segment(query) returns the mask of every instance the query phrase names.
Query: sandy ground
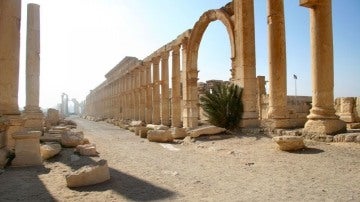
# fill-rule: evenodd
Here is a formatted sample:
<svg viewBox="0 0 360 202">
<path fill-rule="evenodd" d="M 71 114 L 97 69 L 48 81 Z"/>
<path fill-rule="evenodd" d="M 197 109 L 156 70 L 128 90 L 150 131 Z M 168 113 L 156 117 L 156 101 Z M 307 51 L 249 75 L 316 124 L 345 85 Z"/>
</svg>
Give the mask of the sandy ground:
<svg viewBox="0 0 360 202">
<path fill-rule="evenodd" d="M 168 144 L 152 143 L 140 138 L 133 133 L 103 122 L 91 122 L 83 119 L 75 118 L 79 129 L 84 131 L 85 135 L 91 142 L 96 144 L 100 157 L 88 158 L 84 157 L 79 161 L 71 161 L 70 157 L 73 153 L 73 149 L 63 149 L 59 155 L 45 162 L 43 167 L 21 168 L 14 168 L 10 167 L 0 172 L 0 201 L 360 201 L 360 144 L 352 143 L 325 143 L 306 141 L 308 149 L 293 153 L 279 151 L 269 137 L 258 135 L 226 135 L 198 138 L 195 143 L 183 144 L 178 143 Z M 85 162 L 94 161 L 98 158 L 106 159 L 110 168 L 111 180 L 97 185 L 73 189 L 67 188 L 64 176 L 72 170 L 79 169 Z"/>
</svg>

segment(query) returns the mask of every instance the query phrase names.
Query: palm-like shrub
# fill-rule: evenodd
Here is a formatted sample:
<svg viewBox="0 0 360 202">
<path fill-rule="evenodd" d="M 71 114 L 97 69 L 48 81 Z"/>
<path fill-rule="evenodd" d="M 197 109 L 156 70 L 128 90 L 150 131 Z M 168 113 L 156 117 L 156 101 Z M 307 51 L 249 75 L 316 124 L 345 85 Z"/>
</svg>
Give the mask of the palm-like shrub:
<svg viewBox="0 0 360 202">
<path fill-rule="evenodd" d="M 242 93 L 242 88 L 234 84 L 218 83 L 214 87 L 211 91 L 206 91 L 204 95 L 200 97 L 200 104 L 205 113 L 205 115 L 210 123 L 216 126 L 222 127 L 228 129 L 232 129 L 238 126 L 240 120 L 242 116 L 243 110 L 242 99 L 241 101 Z"/>
</svg>

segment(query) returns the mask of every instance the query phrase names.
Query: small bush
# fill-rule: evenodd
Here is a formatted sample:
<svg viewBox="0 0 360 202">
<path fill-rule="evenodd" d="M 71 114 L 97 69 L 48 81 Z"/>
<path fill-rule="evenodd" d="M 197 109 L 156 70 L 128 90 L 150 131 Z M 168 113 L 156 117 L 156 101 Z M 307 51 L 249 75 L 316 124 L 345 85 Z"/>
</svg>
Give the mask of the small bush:
<svg viewBox="0 0 360 202">
<path fill-rule="evenodd" d="M 211 92 L 209 91 L 205 92 L 205 95 L 200 97 L 200 103 L 205 113 L 205 115 L 210 123 L 216 126 L 221 127 L 228 129 L 233 129 L 237 127 L 242 117 L 243 110 L 242 99 L 241 101 L 242 95 L 242 88 L 234 84 L 219 83 L 215 85 Z"/>
</svg>

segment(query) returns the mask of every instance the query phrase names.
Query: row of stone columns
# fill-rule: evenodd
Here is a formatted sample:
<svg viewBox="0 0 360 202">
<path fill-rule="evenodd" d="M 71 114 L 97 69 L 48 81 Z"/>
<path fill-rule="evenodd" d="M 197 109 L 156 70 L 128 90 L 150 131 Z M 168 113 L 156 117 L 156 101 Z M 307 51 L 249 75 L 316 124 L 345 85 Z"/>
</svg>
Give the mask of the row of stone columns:
<svg viewBox="0 0 360 202">
<path fill-rule="evenodd" d="M 160 124 L 176 127 L 182 127 L 181 110 L 181 92 L 180 49 L 183 45 L 183 52 L 185 48 L 185 44 L 177 44 L 172 47 L 171 50 L 167 50 L 149 59 L 134 67 L 129 68 L 121 73 L 115 80 L 109 79 L 92 91 L 86 98 L 86 114 L 98 117 L 109 118 L 142 120 L 147 123 Z M 169 61 L 170 53 L 172 58 L 172 78 L 171 95 L 169 92 Z"/>
</svg>

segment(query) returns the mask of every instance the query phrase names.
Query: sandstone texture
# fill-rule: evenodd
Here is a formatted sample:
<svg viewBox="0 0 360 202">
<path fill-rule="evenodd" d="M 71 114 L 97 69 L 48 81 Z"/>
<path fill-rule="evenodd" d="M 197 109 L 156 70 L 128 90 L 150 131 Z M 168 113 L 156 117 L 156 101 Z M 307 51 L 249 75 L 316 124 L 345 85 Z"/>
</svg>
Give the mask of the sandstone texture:
<svg viewBox="0 0 360 202">
<path fill-rule="evenodd" d="M 226 131 L 226 129 L 224 128 L 219 127 L 210 125 L 211 126 L 202 126 L 198 128 L 188 131 L 188 134 L 192 137 L 198 137 L 202 135 L 213 135 L 222 133 Z"/>
<path fill-rule="evenodd" d="M 67 131 L 61 135 L 61 142 L 62 146 L 67 147 L 75 147 L 84 143 L 84 135 L 82 131 L 76 131 L 78 132 L 72 131 Z"/>
<path fill-rule="evenodd" d="M 47 160 L 47 159 L 51 158 L 59 153 L 60 153 L 61 149 L 61 145 L 57 143 L 47 143 L 45 144 L 40 146 L 40 150 L 41 156 L 43 160 Z"/>
<path fill-rule="evenodd" d="M 98 156 L 99 153 L 96 150 L 96 145 L 94 144 L 83 144 L 85 145 L 80 145 L 76 146 L 75 152 L 76 152 L 83 156 Z"/>
<path fill-rule="evenodd" d="M 273 138 L 273 139 L 278 145 L 280 150 L 285 151 L 293 151 L 305 148 L 305 145 L 302 137 L 294 136 L 278 136 Z"/>
<path fill-rule="evenodd" d="M 149 132 L 148 130 L 147 139 L 151 142 L 159 142 L 163 143 L 168 142 L 172 142 L 173 140 L 173 138 L 170 131 L 168 130 L 150 130 Z"/>
<path fill-rule="evenodd" d="M 110 174 L 108 166 L 107 161 L 102 159 L 97 162 L 93 165 L 91 165 L 85 166 L 76 171 L 71 173 L 65 177 L 67 185 L 69 188 L 93 185 L 104 182 L 110 179 Z"/>
<path fill-rule="evenodd" d="M 174 127 L 170 129 L 172 137 L 175 139 L 181 139 L 186 137 L 187 135 L 187 133 L 185 129 L 184 128 L 180 128 Z"/>
</svg>

